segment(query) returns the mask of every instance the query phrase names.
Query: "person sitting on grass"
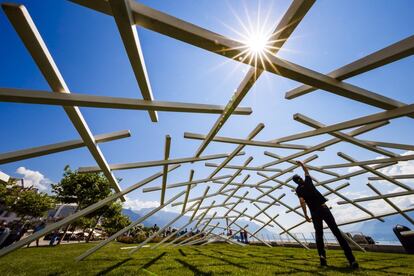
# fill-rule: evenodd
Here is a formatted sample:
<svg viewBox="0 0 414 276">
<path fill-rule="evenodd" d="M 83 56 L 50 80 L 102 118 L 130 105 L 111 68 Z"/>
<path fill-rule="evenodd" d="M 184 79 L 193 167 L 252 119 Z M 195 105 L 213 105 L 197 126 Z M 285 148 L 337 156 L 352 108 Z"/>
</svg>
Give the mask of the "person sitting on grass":
<svg viewBox="0 0 414 276">
<path fill-rule="evenodd" d="M 320 259 L 321 266 L 327 266 L 326 253 L 324 248 L 323 233 L 323 220 L 326 223 L 338 241 L 341 247 L 344 251 L 345 255 L 349 262 L 351 268 L 356 269 L 360 266 L 356 261 L 351 249 L 348 243 L 342 235 L 331 212 L 325 203 L 327 200 L 315 187 L 311 178 L 308 170 L 302 162 L 298 161 L 297 163 L 301 166 L 305 174 L 305 179 L 304 179 L 298 175 L 293 175 L 293 180 L 298 186 L 296 189 L 296 193 L 299 199 L 305 218 L 309 222 L 313 222 L 315 233 L 316 245 Z M 312 219 L 308 217 L 307 213 L 306 204 L 311 212 Z"/>
</svg>

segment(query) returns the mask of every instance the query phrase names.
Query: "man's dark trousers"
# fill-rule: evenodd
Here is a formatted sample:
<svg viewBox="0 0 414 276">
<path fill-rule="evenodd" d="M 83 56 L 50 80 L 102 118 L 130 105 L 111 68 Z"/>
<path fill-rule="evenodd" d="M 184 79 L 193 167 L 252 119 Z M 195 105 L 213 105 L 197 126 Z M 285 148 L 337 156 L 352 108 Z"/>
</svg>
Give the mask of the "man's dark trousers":
<svg viewBox="0 0 414 276">
<path fill-rule="evenodd" d="M 346 257 L 350 263 L 354 262 L 355 258 L 352 253 L 352 251 L 348 243 L 344 238 L 341 233 L 338 227 L 332 214 L 329 209 L 326 205 L 323 205 L 318 208 L 314 210 L 311 210 L 312 219 L 315 230 L 315 234 L 316 244 L 319 256 L 326 258 L 326 255 L 324 247 L 323 232 L 323 220 L 326 223 L 338 241 L 341 247 L 344 251 Z"/>
</svg>

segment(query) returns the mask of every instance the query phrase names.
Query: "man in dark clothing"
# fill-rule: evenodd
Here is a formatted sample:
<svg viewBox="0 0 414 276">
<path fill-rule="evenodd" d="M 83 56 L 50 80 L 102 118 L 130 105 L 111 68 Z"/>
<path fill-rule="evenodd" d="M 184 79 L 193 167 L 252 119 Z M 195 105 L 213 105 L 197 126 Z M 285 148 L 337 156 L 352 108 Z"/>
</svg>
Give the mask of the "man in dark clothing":
<svg viewBox="0 0 414 276">
<path fill-rule="evenodd" d="M 302 207 L 305 218 L 308 222 L 313 222 L 315 233 L 316 244 L 320 260 L 321 266 L 327 266 L 326 255 L 323 238 L 323 220 L 326 223 L 338 241 L 344 251 L 345 255 L 349 262 L 351 268 L 358 268 L 359 266 L 354 257 L 351 249 L 348 243 L 343 236 L 337 225 L 333 216 L 329 209 L 325 204 L 327 200 L 315 187 L 311 178 L 308 170 L 302 162 L 298 161 L 298 163 L 304 171 L 305 175 L 305 179 L 303 179 L 298 175 L 293 175 L 293 180 L 298 186 L 296 189 L 296 193 L 299 198 L 301 207 Z M 310 211 L 312 219 L 308 217 L 306 206 L 307 205 Z"/>
</svg>

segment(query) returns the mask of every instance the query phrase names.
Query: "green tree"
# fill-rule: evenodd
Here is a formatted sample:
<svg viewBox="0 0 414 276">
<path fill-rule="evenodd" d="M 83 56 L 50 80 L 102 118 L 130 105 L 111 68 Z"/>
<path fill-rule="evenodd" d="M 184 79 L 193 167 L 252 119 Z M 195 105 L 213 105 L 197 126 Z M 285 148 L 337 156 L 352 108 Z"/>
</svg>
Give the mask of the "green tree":
<svg viewBox="0 0 414 276">
<path fill-rule="evenodd" d="M 69 166 L 65 166 L 63 177 L 60 182 L 56 184 L 52 184 L 52 190 L 56 195 L 56 197 L 60 202 L 68 204 L 73 203 L 77 204 L 77 209 L 82 209 L 109 196 L 112 192 L 110 184 L 106 177 L 101 173 L 80 173 L 77 171 L 72 171 Z M 91 237 L 94 230 L 103 217 L 109 220 L 108 216 L 114 216 L 113 222 L 106 225 L 116 228 L 116 225 L 122 225 L 127 222 L 126 217 L 121 217 L 122 206 L 118 203 L 112 203 L 97 210 L 76 223 L 76 226 L 81 227 L 85 230 L 87 228 L 91 228 L 88 236 L 86 240 L 88 242 Z M 70 226 L 69 224 L 64 231 L 66 233 Z M 58 243 L 62 240 L 65 234 L 61 238 Z"/>
<path fill-rule="evenodd" d="M 16 213 L 18 217 L 19 217 L 23 220 L 27 218 L 35 218 L 44 216 L 46 212 L 54 207 L 55 201 L 52 197 L 45 193 L 39 192 L 33 188 L 25 188 L 21 186 L 16 184 L 16 182 L 13 178 L 8 184 L 0 184 L 0 196 L 2 203 L 8 211 Z"/>
<path fill-rule="evenodd" d="M 129 225 L 131 223 L 130 219 L 126 216 L 122 214 L 122 205 L 118 202 L 113 202 L 107 209 L 103 214 L 102 216 L 101 225 L 104 229 L 106 233 L 110 236 Z"/>
</svg>

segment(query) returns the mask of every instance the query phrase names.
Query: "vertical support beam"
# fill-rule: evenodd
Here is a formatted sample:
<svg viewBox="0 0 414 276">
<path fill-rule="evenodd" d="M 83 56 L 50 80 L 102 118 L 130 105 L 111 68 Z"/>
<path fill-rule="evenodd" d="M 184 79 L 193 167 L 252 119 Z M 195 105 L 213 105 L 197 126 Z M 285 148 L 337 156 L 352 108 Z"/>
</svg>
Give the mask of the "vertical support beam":
<svg viewBox="0 0 414 276">
<path fill-rule="evenodd" d="M 51 88 L 56 93 L 71 93 L 63 78 L 38 30 L 26 8 L 23 5 L 9 4 L 2 3 L 2 7 L 12 25 L 18 34 Z M 121 190 L 116 179 L 112 173 L 107 162 L 95 140 L 83 116 L 78 107 L 74 106 L 64 106 L 63 108 L 93 157 L 116 192 L 120 192 Z M 121 199 L 124 200 L 123 196 Z"/>
<path fill-rule="evenodd" d="M 141 47 L 136 27 L 134 21 L 134 16 L 130 9 L 130 0 L 110 0 L 109 2 L 111 9 L 125 48 L 139 87 L 144 100 L 152 101 L 153 99 L 152 91 L 149 80 Z M 152 122 L 158 122 L 158 117 L 156 111 L 148 111 Z"/>
<path fill-rule="evenodd" d="M 210 186 L 207 186 L 207 187 L 204 192 L 199 203 L 193 213 L 190 220 L 193 220 L 200 207 L 206 196 L 210 188 Z"/>
<path fill-rule="evenodd" d="M 183 205 L 182 209 L 182 213 L 184 213 L 190 192 L 191 188 L 192 185 L 188 185 L 187 187 L 185 196 Z M 192 182 L 194 174 L 194 170 L 192 170 L 190 171 L 189 182 Z"/>
<path fill-rule="evenodd" d="M 160 205 L 162 205 L 164 204 L 167 181 L 168 169 L 168 164 L 167 164 L 163 166 L 163 174 L 162 183 L 161 196 Z M 166 135 L 165 148 L 164 156 L 164 160 L 168 160 L 169 158 L 170 153 L 171 137 L 168 135 Z"/>
</svg>

